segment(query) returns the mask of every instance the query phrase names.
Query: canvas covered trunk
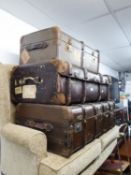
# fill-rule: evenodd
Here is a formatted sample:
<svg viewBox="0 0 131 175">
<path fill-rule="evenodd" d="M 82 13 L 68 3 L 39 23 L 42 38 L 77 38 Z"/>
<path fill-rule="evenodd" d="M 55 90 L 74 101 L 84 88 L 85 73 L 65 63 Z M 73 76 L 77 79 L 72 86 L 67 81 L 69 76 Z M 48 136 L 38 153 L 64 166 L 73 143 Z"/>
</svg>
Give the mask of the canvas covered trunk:
<svg viewBox="0 0 131 175">
<path fill-rule="evenodd" d="M 57 27 L 53 27 L 42 30 L 26 35 L 21 38 L 20 61 L 20 64 L 29 64 L 44 63 L 56 58 L 62 60 L 60 59 L 65 60 L 75 65 L 80 67 L 84 67 L 88 70 L 93 72 L 98 73 L 99 67 L 99 51 L 93 49 L 81 42 L 67 34 L 63 32 Z"/>
</svg>

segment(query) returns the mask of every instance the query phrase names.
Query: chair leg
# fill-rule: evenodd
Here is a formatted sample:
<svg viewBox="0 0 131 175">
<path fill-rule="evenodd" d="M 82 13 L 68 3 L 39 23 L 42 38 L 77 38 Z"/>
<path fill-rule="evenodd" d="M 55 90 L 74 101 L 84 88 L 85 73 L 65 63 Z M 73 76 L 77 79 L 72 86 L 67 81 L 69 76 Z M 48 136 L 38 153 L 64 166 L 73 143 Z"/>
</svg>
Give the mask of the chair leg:
<svg viewBox="0 0 131 175">
<path fill-rule="evenodd" d="M 127 143 L 126 145 L 125 143 L 126 147 L 127 160 L 129 163 L 130 164 L 129 169 L 129 175 L 131 175 L 131 163 L 130 159 L 128 155 L 129 155 L 129 151 Z M 125 134 L 123 137 L 124 137 L 124 141 L 126 144 L 127 139 Z"/>
<path fill-rule="evenodd" d="M 120 170 L 120 175 L 123 175 L 122 166 L 121 158 L 119 148 L 118 140 L 117 139 L 117 143 L 116 147 L 117 151 L 118 159 L 120 162 L 120 168 L 119 166 Z"/>
</svg>

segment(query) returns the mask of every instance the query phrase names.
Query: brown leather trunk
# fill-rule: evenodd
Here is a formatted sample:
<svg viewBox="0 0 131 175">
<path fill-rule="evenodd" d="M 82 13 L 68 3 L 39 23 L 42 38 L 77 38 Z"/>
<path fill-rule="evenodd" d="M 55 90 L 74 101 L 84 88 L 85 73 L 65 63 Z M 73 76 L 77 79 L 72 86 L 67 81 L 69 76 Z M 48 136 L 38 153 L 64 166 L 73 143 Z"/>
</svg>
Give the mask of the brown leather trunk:
<svg viewBox="0 0 131 175">
<path fill-rule="evenodd" d="M 85 109 L 85 107 L 77 106 L 62 106 L 52 105 L 54 106 L 49 105 L 29 104 L 19 104 L 16 109 L 16 118 L 15 116 L 16 123 L 36 129 L 46 133 L 48 142 L 48 150 L 66 157 L 69 157 L 70 155 L 84 146 L 85 142 L 88 143 L 94 139 L 95 124 L 94 123 L 95 119 L 93 120 L 90 116 L 84 123 L 84 116 L 83 109 Z M 86 127 L 85 131 L 84 127 Z"/>
<path fill-rule="evenodd" d="M 20 61 L 20 64 L 27 64 L 44 63 L 51 60 L 56 58 L 61 60 L 62 59 L 67 61 L 73 64 L 81 67 L 85 67 L 88 70 L 93 72 L 98 73 L 99 69 L 99 51 L 93 49 L 81 42 L 67 34 L 63 32 L 57 27 L 52 27 L 42 30 L 26 35 L 21 38 Z"/>
<path fill-rule="evenodd" d="M 64 142 L 68 142 L 68 140 L 65 140 L 71 137 L 73 142 L 69 143 L 73 145 L 69 148 L 73 150 L 68 150 L 67 156 L 74 152 L 88 143 L 89 143 L 93 140 L 94 140 L 96 132 L 96 122 L 97 116 L 92 105 L 88 105 L 64 106 L 57 106 L 33 104 L 19 104 L 17 107 L 15 119 L 16 123 L 22 125 L 37 129 L 41 131 L 46 133 L 48 140 L 48 149 L 53 152 L 66 156 L 64 153 L 59 152 L 59 148 L 57 151 L 55 147 L 65 147 L 62 149 L 67 149 L 66 145 L 57 144 L 57 140 L 65 139 L 64 140 Z M 70 134 L 67 138 L 60 134 L 57 133 L 59 132 L 63 134 L 65 133 L 63 132 L 70 132 Z M 52 131 L 47 131 L 50 130 Z"/>
<path fill-rule="evenodd" d="M 89 102 L 94 102 L 99 100 L 99 83 L 101 82 L 101 78 L 100 74 L 96 74 L 89 72 L 88 73 L 85 69 L 81 68 L 71 65 L 64 61 L 54 60 L 54 61 L 43 64 L 29 65 L 23 66 L 19 66 L 15 68 L 12 74 L 11 81 L 11 98 L 14 103 L 29 103 L 50 104 L 54 104 L 65 105 Z"/>
<path fill-rule="evenodd" d="M 55 153 L 62 155 L 66 157 L 70 156 L 73 153 L 92 141 L 96 138 L 100 136 L 105 131 L 105 127 L 103 111 L 103 107 L 101 103 L 70 106 L 47 105 L 37 104 L 29 104 L 24 103 L 26 104 L 21 104 L 17 105 L 15 119 L 15 123 L 36 129 L 37 129 L 43 132 L 47 135 L 48 145 L 48 150 Z M 110 120 L 111 119 L 107 118 L 108 119 L 107 123 L 109 124 Z M 108 129 L 110 129 L 109 126 Z"/>
</svg>

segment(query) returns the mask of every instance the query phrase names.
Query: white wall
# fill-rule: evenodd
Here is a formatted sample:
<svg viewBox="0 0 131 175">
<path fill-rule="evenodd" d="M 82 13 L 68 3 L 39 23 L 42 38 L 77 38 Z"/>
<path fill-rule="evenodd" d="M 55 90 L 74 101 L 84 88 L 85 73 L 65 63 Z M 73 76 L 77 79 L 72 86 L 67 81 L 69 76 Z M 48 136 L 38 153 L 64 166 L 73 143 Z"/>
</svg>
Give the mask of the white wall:
<svg viewBox="0 0 131 175">
<path fill-rule="evenodd" d="M 100 62 L 99 72 L 102 74 L 110 75 L 116 78 L 118 78 L 118 72 L 115 70 L 101 63 Z"/>
<path fill-rule="evenodd" d="M 22 35 L 35 31 L 36 31 L 36 28 L 20 20 L 6 12 L 0 9 L 0 62 L 3 63 L 14 64 L 18 64 L 19 60 L 19 53 L 20 39 Z"/>
</svg>

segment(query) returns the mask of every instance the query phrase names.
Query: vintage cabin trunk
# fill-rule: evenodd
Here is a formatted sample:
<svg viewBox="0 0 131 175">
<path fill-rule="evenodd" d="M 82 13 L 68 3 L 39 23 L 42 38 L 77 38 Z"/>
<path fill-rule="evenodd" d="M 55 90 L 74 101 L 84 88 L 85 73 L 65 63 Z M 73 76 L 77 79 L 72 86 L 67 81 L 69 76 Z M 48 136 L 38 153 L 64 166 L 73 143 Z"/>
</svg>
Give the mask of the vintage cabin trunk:
<svg viewBox="0 0 131 175">
<path fill-rule="evenodd" d="M 93 49 L 86 45 L 82 42 L 61 31 L 58 27 L 53 27 L 42 30 L 26 35 L 21 38 L 20 61 L 20 64 L 29 64 L 44 63 L 56 58 L 61 60 L 65 60 L 75 65 L 80 67 L 84 67 L 88 70 L 93 72 L 98 73 L 99 67 L 99 51 Z"/>
</svg>

